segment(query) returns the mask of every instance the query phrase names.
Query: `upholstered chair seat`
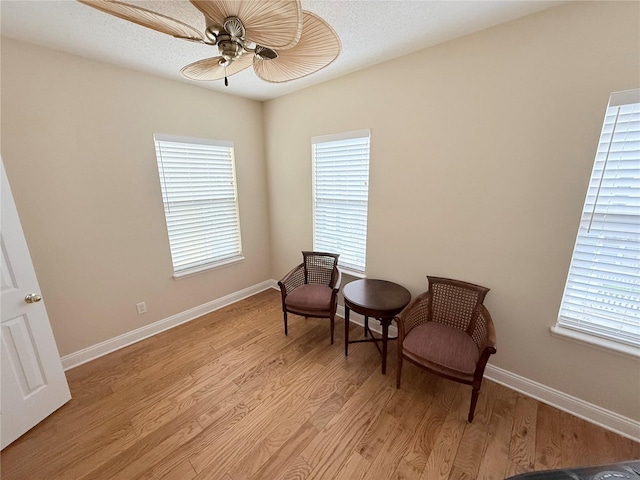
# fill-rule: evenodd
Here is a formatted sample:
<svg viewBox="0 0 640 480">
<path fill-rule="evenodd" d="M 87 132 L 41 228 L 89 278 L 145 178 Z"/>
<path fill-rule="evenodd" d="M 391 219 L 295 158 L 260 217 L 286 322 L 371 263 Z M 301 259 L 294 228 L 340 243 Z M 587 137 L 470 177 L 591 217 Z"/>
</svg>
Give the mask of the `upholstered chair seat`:
<svg viewBox="0 0 640 480">
<path fill-rule="evenodd" d="M 464 377 L 472 381 L 478 359 L 480 355 L 477 345 L 473 342 L 472 338 L 463 331 L 447 325 L 435 322 L 429 322 L 415 327 L 403 340 L 403 354 L 414 362 L 418 362 L 427 366 L 432 370 L 447 375 Z"/>
<path fill-rule="evenodd" d="M 304 284 L 292 291 L 285 299 L 285 304 L 288 308 L 303 311 L 315 312 L 320 311 L 328 311 L 331 309 L 332 289 L 328 286 L 316 284 Z"/>
</svg>

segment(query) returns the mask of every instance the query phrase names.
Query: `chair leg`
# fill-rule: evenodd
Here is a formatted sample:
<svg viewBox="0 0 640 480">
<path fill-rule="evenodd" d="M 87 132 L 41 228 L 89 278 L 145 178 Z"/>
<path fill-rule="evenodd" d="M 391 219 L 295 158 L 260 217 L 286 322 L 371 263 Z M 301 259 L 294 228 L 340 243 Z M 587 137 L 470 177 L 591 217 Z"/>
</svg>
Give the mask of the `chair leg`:
<svg viewBox="0 0 640 480">
<path fill-rule="evenodd" d="M 403 361 L 402 354 L 400 353 L 398 354 L 397 371 L 397 378 L 396 385 L 397 389 L 399 389 L 401 384 L 401 373 Z"/>
<path fill-rule="evenodd" d="M 334 315 L 331 315 L 330 320 L 331 341 L 331 344 L 335 343 L 334 342 L 334 336 L 335 320 Z"/>
<path fill-rule="evenodd" d="M 284 310 L 284 325 L 285 335 L 288 335 L 287 315 L 287 314 L 286 310 L 285 312 Z"/>
<path fill-rule="evenodd" d="M 473 420 L 476 406 L 479 395 L 480 390 L 480 386 L 478 385 L 477 387 L 473 386 L 471 401 L 470 408 L 468 416 L 468 421 L 470 424 Z"/>
</svg>

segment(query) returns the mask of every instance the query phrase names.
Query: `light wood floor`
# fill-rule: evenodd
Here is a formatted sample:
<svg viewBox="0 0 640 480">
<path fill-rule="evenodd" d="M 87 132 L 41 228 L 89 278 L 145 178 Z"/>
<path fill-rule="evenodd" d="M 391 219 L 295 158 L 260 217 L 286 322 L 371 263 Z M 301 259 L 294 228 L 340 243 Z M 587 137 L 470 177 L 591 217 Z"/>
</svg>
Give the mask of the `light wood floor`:
<svg viewBox="0 0 640 480">
<path fill-rule="evenodd" d="M 293 479 L 496 479 L 533 470 L 603 463 L 640 458 L 640 445 L 489 381 L 484 383 L 473 424 L 466 423 L 471 388 L 438 378 L 407 364 L 401 390 L 395 389 L 395 348 L 391 349 L 388 375 L 380 374 L 380 358 L 373 344 L 352 344 L 349 357 L 344 358 L 341 322 L 336 329 L 336 343 L 330 346 L 328 321 L 290 316 L 288 338 L 283 332 L 279 293 L 270 290 L 67 372 L 73 400 L 4 450 L 1 455 L 2 479 L 129 480 L 140 478 L 188 480 Z M 355 326 L 352 335 L 361 335 L 361 328 Z"/>
</svg>

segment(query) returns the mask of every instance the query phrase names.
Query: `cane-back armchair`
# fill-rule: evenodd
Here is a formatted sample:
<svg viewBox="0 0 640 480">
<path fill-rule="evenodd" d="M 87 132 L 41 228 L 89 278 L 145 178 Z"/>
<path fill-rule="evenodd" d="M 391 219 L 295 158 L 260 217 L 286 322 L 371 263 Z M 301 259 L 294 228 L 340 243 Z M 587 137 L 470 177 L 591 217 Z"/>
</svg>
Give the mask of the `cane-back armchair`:
<svg viewBox="0 0 640 480">
<path fill-rule="evenodd" d="M 496 336 L 492 319 L 483 302 L 489 289 L 481 286 L 457 280 L 428 276 L 429 290 L 418 296 L 396 318 L 398 326 L 398 353 L 397 388 L 400 388 L 402 363 L 405 359 L 424 369 L 448 379 L 473 386 L 468 421 L 472 422 L 486 364 L 490 355 L 496 353 Z"/>
<path fill-rule="evenodd" d="M 330 322 L 331 345 L 334 341 L 334 327 L 337 304 L 337 297 L 341 283 L 341 273 L 337 266 L 339 255 L 331 253 L 303 251 L 303 262 L 290 271 L 283 279 L 278 282 L 281 292 L 285 335 L 288 335 L 287 313 L 291 313 L 306 317 L 328 318 Z"/>
</svg>

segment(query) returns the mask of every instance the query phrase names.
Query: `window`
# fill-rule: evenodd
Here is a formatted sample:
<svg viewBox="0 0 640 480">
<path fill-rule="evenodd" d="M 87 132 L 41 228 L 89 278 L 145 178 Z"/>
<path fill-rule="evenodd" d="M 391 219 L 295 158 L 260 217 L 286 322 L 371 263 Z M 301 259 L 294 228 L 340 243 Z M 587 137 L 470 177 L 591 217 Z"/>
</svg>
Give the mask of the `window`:
<svg viewBox="0 0 640 480">
<path fill-rule="evenodd" d="M 603 345 L 609 345 L 620 350 L 634 352 L 640 345 L 640 90 L 612 93 L 607 109 L 585 202 L 555 332 L 563 328 L 604 339 Z M 621 344 L 632 348 L 619 348 Z"/>
<path fill-rule="evenodd" d="M 175 278 L 242 259 L 237 195 L 235 175 L 233 142 L 178 137 L 155 134 L 154 140 L 167 227 Z"/>
<path fill-rule="evenodd" d="M 363 274 L 365 270 L 367 227 L 370 135 L 369 129 L 341 134 L 316 137 L 312 138 L 313 186 L 314 250 L 340 254 L 339 265 L 349 271 Z"/>
</svg>

